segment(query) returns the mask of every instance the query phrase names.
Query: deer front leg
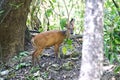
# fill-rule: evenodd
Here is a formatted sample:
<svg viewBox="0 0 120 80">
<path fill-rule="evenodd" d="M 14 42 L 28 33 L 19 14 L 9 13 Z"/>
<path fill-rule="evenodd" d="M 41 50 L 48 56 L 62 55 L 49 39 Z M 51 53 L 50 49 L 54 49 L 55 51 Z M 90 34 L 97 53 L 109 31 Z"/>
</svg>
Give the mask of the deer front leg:
<svg viewBox="0 0 120 80">
<path fill-rule="evenodd" d="M 60 58 L 60 55 L 58 54 L 59 50 L 59 45 L 57 44 L 56 43 L 54 47 L 55 51 L 55 56 L 58 58 Z"/>
<path fill-rule="evenodd" d="M 32 55 L 32 65 L 35 66 L 37 60 L 37 62 L 40 67 L 39 60 L 39 55 L 43 54 L 41 53 L 43 49 L 39 48 L 41 49 L 36 49 Z"/>
</svg>

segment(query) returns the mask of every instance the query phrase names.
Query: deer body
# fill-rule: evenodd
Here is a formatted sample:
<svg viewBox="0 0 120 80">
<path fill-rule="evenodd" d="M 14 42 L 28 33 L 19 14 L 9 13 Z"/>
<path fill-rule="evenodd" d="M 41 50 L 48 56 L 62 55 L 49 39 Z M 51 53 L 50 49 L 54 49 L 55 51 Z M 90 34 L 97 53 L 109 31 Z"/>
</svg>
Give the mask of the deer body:
<svg viewBox="0 0 120 80">
<path fill-rule="evenodd" d="M 35 46 L 38 47 L 44 48 L 52 46 L 56 44 L 58 44 L 62 42 L 63 42 L 63 41 L 66 36 L 63 32 L 62 34 L 62 31 L 46 31 L 48 32 L 44 32 L 39 34 L 33 38 L 34 40 L 33 44 L 34 42 L 35 44 Z"/>
<path fill-rule="evenodd" d="M 72 29 L 73 31 L 73 27 L 71 28 L 66 29 L 68 30 L 63 31 L 55 30 L 51 31 L 43 32 L 37 35 L 32 39 L 32 43 L 35 49 L 35 50 L 32 55 L 32 64 L 34 65 L 37 59 L 37 63 L 39 64 L 39 55 L 43 54 L 40 52 L 44 51 L 42 50 L 48 47 L 54 46 L 55 54 L 56 57 L 58 57 L 58 53 L 60 44 L 64 41 L 64 39 L 69 37 L 71 30 L 73 33 Z"/>
<path fill-rule="evenodd" d="M 40 60 L 38 59 L 39 55 L 43 54 L 40 52 L 44 51 L 42 50 L 48 47 L 54 46 L 56 58 L 58 55 L 59 47 L 62 42 L 63 42 L 66 37 L 66 33 L 65 35 L 66 31 L 46 31 L 48 32 L 44 32 L 39 34 L 32 39 L 33 46 L 34 46 L 36 50 L 35 51 L 32 55 L 32 57 L 33 63 L 32 61 L 33 65 L 35 61 L 34 62 L 35 59 Z"/>
</svg>

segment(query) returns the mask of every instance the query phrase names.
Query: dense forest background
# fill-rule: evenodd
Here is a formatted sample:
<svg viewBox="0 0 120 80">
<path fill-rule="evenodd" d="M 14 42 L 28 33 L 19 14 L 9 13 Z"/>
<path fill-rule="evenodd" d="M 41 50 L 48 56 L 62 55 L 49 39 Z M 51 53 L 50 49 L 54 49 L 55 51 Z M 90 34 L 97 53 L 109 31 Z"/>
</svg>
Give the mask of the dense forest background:
<svg viewBox="0 0 120 80">
<path fill-rule="evenodd" d="M 30 12 L 28 16 L 27 24 L 30 30 L 31 29 L 38 29 L 39 32 L 44 31 L 56 29 L 61 29 L 61 30 L 65 29 L 63 25 L 64 25 L 64 21 L 66 20 L 68 16 L 71 18 L 75 18 L 75 27 L 74 34 L 78 34 L 82 35 L 84 27 L 84 17 L 85 1 L 83 0 L 80 1 L 76 0 L 69 0 L 64 3 L 64 1 L 48 0 L 50 1 L 40 1 L 36 0 L 38 1 L 34 1 L 30 4 L 32 4 L 30 7 Z M 104 50 L 105 54 L 109 59 L 111 63 L 115 60 L 119 61 L 117 57 L 117 54 L 119 54 L 119 48 L 120 50 L 119 43 L 120 41 L 119 34 L 120 20 L 119 22 L 120 17 L 120 13 L 119 6 L 120 2 L 116 0 L 107 0 L 105 1 L 104 2 Z"/>
</svg>

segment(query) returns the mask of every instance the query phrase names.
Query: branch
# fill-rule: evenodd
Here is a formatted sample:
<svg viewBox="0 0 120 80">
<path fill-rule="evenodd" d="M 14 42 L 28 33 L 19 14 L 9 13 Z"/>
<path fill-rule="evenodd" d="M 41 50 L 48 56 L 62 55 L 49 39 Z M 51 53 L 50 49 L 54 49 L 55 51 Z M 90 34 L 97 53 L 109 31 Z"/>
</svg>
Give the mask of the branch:
<svg viewBox="0 0 120 80">
<path fill-rule="evenodd" d="M 68 18 L 67 23 L 69 23 L 70 19 L 69 21 L 70 15 L 70 14 L 74 5 L 73 4 L 73 0 L 72 1 L 72 5 L 70 10 L 69 12 L 65 1 L 66 0 L 63 0 L 65 7 L 67 11 Z"/>
<path fill-rule="evenodd" d="M 84 36 L 80 35 L 71 35 L 70 38 L 72 39 L 76 38 L 74 39 L 78 38 L 82 38 Z"/>
<path fill-rule="evenodd" d="M 49 0 L 50 4 L 51 5 L 53 10 L 56 15 L 60 16 L 61 15 L 57 13 L 54 9 L 52 1 Z"/>
<path fill-rule="evenodd" d="M 50 23 L 48 15 L 46 13 L 47 10 L 46 9 L 44 5 L 45 4 L 42 5 L 45 12 L 45 16 L 48 22 L 47 25 L 47 31 L 49 31 L 49 27 Z"/>
<path fill-rule="evenodd" d="M 112 0 L 114 4 L 117 9 L 117 11 L 120 17 L 120 13 L 118 4 L 113 0 Z"/>
<path fill-rule="evenodd" d="M 72 0 L 72 4 L 69 14 L 69 16 L 71 12 L 74 5 L 73 4 L 73 0 Z"/>
<path fill-rule="evenodd" d="M 65 0 L 63 0 L 65 7 L 67 11 L 68 19 L 68 23 L 69 21 L 69 13 Z"/>
</svg>

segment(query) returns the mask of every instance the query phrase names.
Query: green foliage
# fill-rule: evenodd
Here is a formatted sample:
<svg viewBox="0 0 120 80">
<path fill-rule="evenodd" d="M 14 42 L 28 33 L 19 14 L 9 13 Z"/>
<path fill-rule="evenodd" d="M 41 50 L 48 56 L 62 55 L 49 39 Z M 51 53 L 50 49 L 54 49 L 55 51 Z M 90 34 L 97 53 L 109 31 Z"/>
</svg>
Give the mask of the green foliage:
<svg viewBox="0 0 120 80">
<path fill-rule="evenodd" d="M 32 67 L 29 73 L 29 75 L 25 76 L 26 79 L 24 80 L 47 80 L 49 76 L 49 71 L 40 72 L 39 70 L 40 68 L 36 66 L 34 67 Z"/>
<path fill-rule="evenodd" d="M 33 73 L 38 71 L 39 69 L 39 67 L 37 66 L 33 67 L 32 67 L 30 71 L 30 73 Z"/>
<path fill-rule="evenodd" d="M 32 75 L 28 75 L 30 76 L 26 76 L 26 80 L 35 80 L 35 77 Z"/>
<path fill-rule="evenodd" d="M 69 45 L 71 45 L 73 41 L 70 39 L 66 39 L 66 43 Z"/>
<path fill-rule="evenodd" d="M 24 52 L 20 52 L 19 55 L 15 56 L 14 56 L 13 60 L 17 60 L 21 62 L 22 58 L 28 56 L 28 52 L 26 51 L 22 51 Z"/>
<path fill-rule="evenodd" d="M 22 52 L 21 53 L 20 51 L 19 56 L 23 57 L 22 56 L 24 57 L 29 55 L 27 54 L 30 52 L 24 51 Z"/>
<path fill-rule="evenodd" d="M 120 63 L 120 58 L 118 56 L 120 52 L 120 17 L 117 12 L 117 10 L 113 3 L 111 1 L 107 0 L 105 4 L 105 10 L 104 25 L 104 46 L 105 56 L 109 59 L 110 63 L 117 63 L 115 62 Z"/>
<path fill-rule="evenodd" d="M 55 29 L 57 27 L 54 25 L 50 25 L 49 28 L 51 30 Z"/>
<path fill-rule="evenodd" d="M 65 26 L 66 28 L 67 19 L 65 18 L 61 18 L 60 20 L 60 24 L 62 31 L 64 28 Z"/>
<path fill-rule="evenodd" d="M 43 32 L 43 28 L 39 28 L 39 32 Z"/>
<path fill-rule="evenodd" d="M 46 31 L 48 28 L 49 26 L 49 30 L 57 30 L 61 29 L 64 30 L 66 25 L 66 23 L 68 16 L 67 11 L 65 7 L 65 3 L 64 5 L 62 0 L 47 0 L 49 1 L 43 0 L 35 0 L 37 1 L 32 1 L 30 9 L 30 12 L 28 16 L 27 24 L 29 27 L 29 29 L 34 29 L 31 27 L 37 26 L 35 25 L 39 23 L 34 21 L 37 21 L 33 19 L 33 18 L 37 16 L 39 20 L 41 23 L 40 25 L 42 26 L 40 30 L 38 31 Z M 75 28 L 74 30 L 76 34 L 81 33 L 82 33 L 81 31 L 83 30 L 84 12 L 84 3 L 82 1 L 74 0 L 67 0 L 65 1 L 66 3 L 67 8 L 69 13 L 70 11 L 69 19 L 74 18 L 75 18 L 76 22 L 75 20 Z"/>
<path fill-rule="evenodd" d="M 24 61 L 23 63 L 20 63 L 16 65 L 15 69 L 18 70 L 25 67 L 29 66 L 31 65 L 27 63 L 27 65 Z"/>
<path fill-rule="evenodd" d="M 62 69 L 64 69 L 68 71 L 71 71 L 69 70 L 73 69 L 74 63 L 70 61 L 67 62 L 62 65 Z"/>
<path fill-rule="evenodd" d="M 120 65 L 119 65 L 115 67 L 114 71 L 116 74 L 120 72 Z"/>
<path fill-rule="evenodd" d="M 51 1 L 55 3 L 56 1 L 57 0 L 53 0 Z"/>
<path fill-rule="evenodd" d="M 22 69 L 20 68 L 26 67 L 32 65 L 30 63 L 26 63 L 22 61 L 22 57 L 23 58 L 28 56 L 28 52 L 27 51 L 21 52 L 20 51 L 19 55 L 15 56 L 13 59 L 14 61 L 18 61 L 20 63 L 16 65 L 15 68 L 17 70 Z"/>
<path fill-rule="evenodd" d="M 45 79 L 49 77 L 48 76 L 49 72 L 47 71 L 45 72 L 43 72 L 41 76 Z"/>
<path fill-rule="evenodd" d="M 63 54 L 65 55 L 67 53 L 67 49 L 66 46 L 63 46 L 62 49 Z"/>
<path fill-rule="evenodd" d="M 53 14 L 53 9 L 47 9 L 45 13 L 46 16 L 49 17 Z"/>
<path fill-rule="evenodd" d="M 52 1 L 49 0 L 50 4 L 53 10 L 55 8 L 54 3 L 56 3 L 56 0 L 52 0 Z"/>
<path fill-rule="evenodd" d="M 73 49 L 72 44 L 72 40 L 68 39 L 66 39 L 65 42 L 66 44 L 62 47 L 62 51 L 65 56 L 68 50 L 72 50 Z"/>
</svg>

